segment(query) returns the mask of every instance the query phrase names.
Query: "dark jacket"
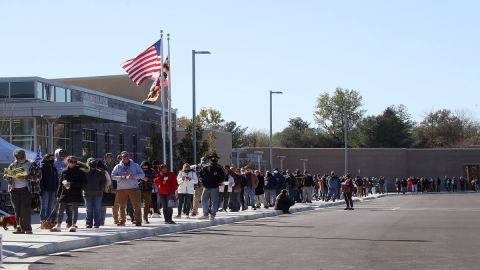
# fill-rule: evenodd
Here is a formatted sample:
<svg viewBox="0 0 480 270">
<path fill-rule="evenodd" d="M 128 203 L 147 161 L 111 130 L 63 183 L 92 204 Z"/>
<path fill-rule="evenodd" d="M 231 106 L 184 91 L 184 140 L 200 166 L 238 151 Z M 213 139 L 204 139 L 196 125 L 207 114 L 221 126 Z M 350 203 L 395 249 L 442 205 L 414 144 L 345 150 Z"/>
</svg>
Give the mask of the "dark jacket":
<svg viewBox="0 0 480 270">
<path fill-rule="evenodd" d="M 40 189 L 43 191 L 56 191 L 58 190 L 59 180 L 57 169 L 53 166 L 53 162 L 51 165 L 47 162 L 42 162 L 41 170 L 42 172 L 42 177 L 40 181 Z"/>
<path fill-rule="evenodd" d="M 265 179 L 263 175 L 259 174 L 257 175 L 258 183 L 258 184 L 256 188 L 255 189 L 255 195 L 260 195 L 264 194 L 264 181 Z"/>
<path fill-rule="evenodd" d="M 147 181 L 139 180 L 139 190 L 144 191 L 152 191 L 153 187 L 154 178 L 156 177 L 156 173 L 154 169 L 150 168 L 148 170 L 144 170 L 145 176 L 147 179 Z"/>
<path fill-rule="evenodd" d="M 218 188 L 225 178 L 225 171 L 220 165 L 212 163 L 205 167 L 200 171 L 199 176 L 200 180 L 205 188 Z"/>
<path fill-rule="evenodd" d="M 312 176 L 313 175 L 307 174 L 304 178 L 303 183 L 305 187 L 313 187 L 314 185 L 314 180 Z"/>
<path fill-rule="evenodd" d="M 100 170 L 94 169 L 90 169 L 85 173 L 86 175 L 86 182 L 83 188 L 84 194 L 84 196 L 97 196 L 103 194 L 103 191 L 105 186 L 106 180 L 105 173 L 98 171 Z"/>
<path fill-rule="evenodd" d="M 60 178 L 59 188 L 58 186 L 57 196 L 61 203 L 83 203 L 84 201 L 82 191 L 83 188 L 86 183 L 86 178 L 85 173 L 78 167 L 80 166 L 76 166 L 72 168 L 67 168 L 63 170 Z M 63 180 L 66 180 L 71 183 L 70 188 L 66 189 L 62 183 Z"/>
<path fill-rule="evenodd" d="M 278 172 L 274 172 L 273 174 L 273 178 L 274 178 L 276 183 L 276 187 L 275 188 L 279 191 L 286 188 L 286 182 L 285 178 L 282 174 Z"/>
<path fill-rule="evenodd" d="M 275 210 L 281 210 L 285 213 L 289 211 L 289 208 L 295 204 L 295 202 L 289 198 L 287 194 L 281 193 L 277 196 L 275 204 Z"/>
<path fill-rule="evenodd" d="M 265 190 L 269 190 L 276 189 L 277 187 L 277 180 L 269 171 L 265 177 L 265 181 L 264 182 L 266 183 L 265 188 Z"/>
<path fill-rule="evenodd" d="M 296 179 L 294 175 L 292 174 L 290 174 L 286 180 L 286 182 L 288 186 L 289 189 L 297 189 L 298 187 Z"/>
</svg>

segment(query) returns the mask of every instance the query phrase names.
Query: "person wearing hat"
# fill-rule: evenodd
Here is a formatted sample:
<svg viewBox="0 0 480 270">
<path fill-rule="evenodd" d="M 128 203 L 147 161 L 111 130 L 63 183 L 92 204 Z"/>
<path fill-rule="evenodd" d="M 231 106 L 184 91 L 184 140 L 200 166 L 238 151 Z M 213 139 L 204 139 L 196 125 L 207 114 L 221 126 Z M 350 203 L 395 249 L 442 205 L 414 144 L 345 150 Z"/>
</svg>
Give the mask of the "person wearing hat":
<svg viewBox="0 0 480 270">
<path fill-rule="evenodd" d="M 199 176 L 201 182 L 204 188 L 202 195 L 202 204 L 203 216 L 198 219 L 208 219 L 210 213 L 210 220 L 214 221 L 218 209 L 219 193 L 219 187 L 222 183 L 226 177 L 224 169 L 218 164 L 219 156 L 215 153 L 211 153 L 213 154 L 208 155 L 209 164 L 200 171 Z"/>
<path fill-rule="evenodd" d="M 149 214 L 152 203 L 152 199 L 153 181 L 156 176 L 156 172 L 148 161 L 144 161 L 141 163 L 141 167 L 145 175 L 145 177 L 141 179 L 138 183 L 141 194 L 141 200 L 144 206 L 143 215 L 143 219 L 146 224 L 150 223 L 148 219 Z"/>
<path fill-rule="evenodd" d="M 31 217 L 32 211 L 31 206 L 32 198 L 32 194 L 38 194 L 40 191 L 40 183 L 42 172 L 36 163 L 27 160 L 25 151 L 21 149 L 18 149 L 13 152 L 13 156 L 15 157 L 15 161 L 8 166 L 4 174 L 4 179 L 8 182 L 9 186 L 10 196 L 18 225 L 17 229 L 12 233 L 17 234 L 32 234 Z"/>
<path fill-rule="evenodd" d="M 198 179 L 195 171 L 193 171 L 188 163 L 184 163 L 182 170 L 178 174 L 177 178 L 178 186 L 178 213 L 176 218 L 181 218 L 182 209 L 188 220 L 194 192 L 195 192 L 194 187 L 198 182 Z"/>
<path fill-rule="evenodd" d="M 127 151 L 122 151 L 120 155 L 121 161 L 114 168 L 112 172 L 112 180 L 117 181 L 117 191 L 116 195 L 120 210 L 120 217 L 117 226 L 125 226 L 126 218 L 126 206 L 128 199 L 132 204 L 134 209 L 135 221 L 136 226 L 142 226 L 142 217 L 140 205 L 140 193 L 138 185 L 138 181 L 146 176 L 140 166 L 132 160 L 129 159 L 129 155 Z"/>
</svg>

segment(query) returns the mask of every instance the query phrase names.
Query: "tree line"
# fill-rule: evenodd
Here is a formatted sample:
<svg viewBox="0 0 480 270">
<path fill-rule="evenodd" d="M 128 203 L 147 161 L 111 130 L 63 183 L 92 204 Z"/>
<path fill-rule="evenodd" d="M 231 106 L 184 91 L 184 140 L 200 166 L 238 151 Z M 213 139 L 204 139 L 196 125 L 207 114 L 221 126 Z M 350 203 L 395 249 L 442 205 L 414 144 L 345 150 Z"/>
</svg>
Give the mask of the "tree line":
<svg viewBox="0 0 480 270">
<path fill-rule="evenodd" d="M 333 94 L 323 92 L 316 100 L 316 104 L 313 112 L 315 123 L 310 123 L 299 117 L 295 117 L 288 120 L 288 126 L 281 131 L 273 134 L 273 145 L 277 147 L 306 148 L 329 148 L 344 147 L 345 124 L 347 127 L 349 147 L 364 148 L 430 148 L 469 147 L 478 145 L 480 141 L 480 124 L 463 112 L 453 112 L 447 108 L 427 113 L 420 122 L 414 122 L 405 105 L 392 105 L 385 108 L 383 112 L 377 115 L 365 115 L 366 111 L 363 107 L 363 99 L 358 91 L 338 87 Z M 215 134 L 209 134 L 208 138 L 202 138 L 203 129 L 220 130 L 232 133 L 232 148 L 253 147 L 266 147 L 269 143 L 268 132 L 263 130 L 250 130 L 246 127 L 239 126 L 236 121 L 227 121 L 223 119 L 220 111 L 212 108 L 202 108 L 197 116 L 197 148 L 199 157 L 212 147 Z M 177 119 L 177 126 L 184 128 L 188 135 L 177 145 L 180 150 L 179 156 L 191 157 L 191 118 L 181 117 Z"/>
</svg>

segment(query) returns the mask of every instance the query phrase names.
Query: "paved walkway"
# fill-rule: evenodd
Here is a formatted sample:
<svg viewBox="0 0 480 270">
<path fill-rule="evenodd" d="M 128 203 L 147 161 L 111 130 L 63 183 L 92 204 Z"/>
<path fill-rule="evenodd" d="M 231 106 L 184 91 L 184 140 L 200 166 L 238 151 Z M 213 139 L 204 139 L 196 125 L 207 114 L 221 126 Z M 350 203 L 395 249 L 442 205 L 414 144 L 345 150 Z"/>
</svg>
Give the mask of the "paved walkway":
<svg viewBox="0 0 480 270">
<path fill-rule="evenodd" d="M 280 215 L 281 211 L 266 209 L 249 210 L 237 212 L 219 212 L 214 222 L 207 220 L 199 220 L 195 218 L 188 219 L 184 218 L 180 219 L 175 219 L 177 225 L 170 225 L 164 224 L 164 218 L 150 218 L 150 224 L 145 224 L 141 227 L 137 227 L 132 224 L 128 224 L 124 227 L 118 227 L 113 224 L 113 219 L 110 211 L 107 214 L 106 223 L 107 225 L 97 229 L 85 229 L 85 208 L 79 208 L 79 219 L 78 223 L 79 229 L 74 233 L 69 232 L 63 227 L 61 232 L 52 233 L 46 230 L 37 229 L 39 226 L 38 214 L 33 216 L 34 224 L 33 226 L 34 230 L 32 235 L 24 235 L 12 234 L 13 228 L 3 232 L 3 258 L 6 263 L 32 257 L 45 255 L 101 245 L 110 244 L 116 242 L 137 239 L 159 235 L 209 227 L 216 225 L 220 225 L 249 220 Z M 335 202 L 314 202 L 311 204 L 297 204 L 291 208 L 291 212 L 296 212 L 312 210 L 316 208 L 321 208 L 344 204 L 343 200 Z M 385 195 L 376 195 L 365 198 L 364 200 L 374 199 Z"/>
</svg>

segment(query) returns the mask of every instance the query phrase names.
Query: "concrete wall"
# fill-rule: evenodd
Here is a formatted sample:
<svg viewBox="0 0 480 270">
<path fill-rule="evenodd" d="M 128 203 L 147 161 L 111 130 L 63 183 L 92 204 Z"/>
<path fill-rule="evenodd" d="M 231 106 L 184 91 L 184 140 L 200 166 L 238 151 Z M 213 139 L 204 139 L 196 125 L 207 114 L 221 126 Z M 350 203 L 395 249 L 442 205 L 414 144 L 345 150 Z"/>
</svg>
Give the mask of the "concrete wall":
<svg viewBox="0 0 480 270">
<path fill-rule="evenodd" d="M 444 175 L 455 176 L 465 176 L 464 165 L 480 164 L 480 149 L 471 148 L 473 149 L 349 149 L 348 153 L 349 161 L 348 171 L 355 175 L 359 174 L 360 176 L 375 177 L 383 176 L 387 179 L 393 180 L 397 177 L 406 177 L 410 176 L 427 177 L 435 178 L 439 176 L 443 179 Z M 284 169 L 303 169 L 303 163 L 300 159 L 309 159 L 305 167 L 312 173 L 326 173 L 333 170 L 339 174 L 344 174 L 344 149 L 333 148 L 331 149 L 323 149 L 316 148 L 310 149 L 288 148 L 273 148 L 273 166 L 280 169 L 280 160 L 276 157 L 281 155 L 287 157 L 284 161 Z M 262 159 L 268 162 L 269 152 L 269 148 L 247 148 L 243 150 L 248 153 L 252 153 L 259 150 L 264 152 Z"/>
</svg>

